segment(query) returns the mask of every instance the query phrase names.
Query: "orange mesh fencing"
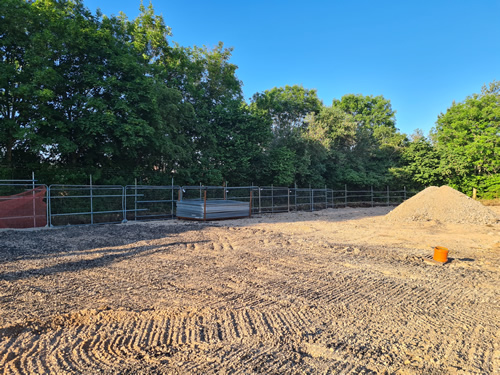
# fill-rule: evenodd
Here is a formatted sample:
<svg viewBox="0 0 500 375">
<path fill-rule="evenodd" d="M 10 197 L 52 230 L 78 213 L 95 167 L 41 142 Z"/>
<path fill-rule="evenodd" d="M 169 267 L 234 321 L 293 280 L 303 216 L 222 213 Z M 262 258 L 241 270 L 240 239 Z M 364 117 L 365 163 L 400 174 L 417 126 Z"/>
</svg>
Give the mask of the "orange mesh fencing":
<svg viewBox="0 0 500 375">
<path fill-rule="evenodd" d="M 41 186 L 22 193 L 9 196 L 0 196 L 0 228 L 29 228 L 46 226 L 47 222 L 47 206 L 43 199 L 46 198 L 46 186 Z"/>
</svg>

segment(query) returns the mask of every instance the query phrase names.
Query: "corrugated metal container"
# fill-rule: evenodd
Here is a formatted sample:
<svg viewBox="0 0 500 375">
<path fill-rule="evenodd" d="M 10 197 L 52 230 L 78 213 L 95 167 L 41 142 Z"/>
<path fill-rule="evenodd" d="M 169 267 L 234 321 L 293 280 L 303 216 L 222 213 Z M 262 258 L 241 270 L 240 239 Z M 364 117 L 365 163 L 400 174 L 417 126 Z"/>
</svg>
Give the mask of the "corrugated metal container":
<svg viewBox="0 0 500 375">
<path fill-rule="evenodd" d="M 201 220 L 215 220 L 235 218 L 250 217 L 250 203 L 231 200 L 214 200 L 194 199 L 192 200 L 182 200 L 177 202 L 177 217 L 182 219 Z"/>
</svg>

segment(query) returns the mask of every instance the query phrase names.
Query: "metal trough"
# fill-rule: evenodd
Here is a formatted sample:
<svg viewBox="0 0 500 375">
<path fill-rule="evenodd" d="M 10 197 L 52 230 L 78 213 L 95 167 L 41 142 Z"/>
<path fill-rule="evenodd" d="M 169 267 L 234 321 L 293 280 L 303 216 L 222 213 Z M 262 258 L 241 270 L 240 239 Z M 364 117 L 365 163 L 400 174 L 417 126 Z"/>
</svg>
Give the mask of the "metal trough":
<svg viewBox="0 0 500 375">
<path fill-rule="evenodd" d="M 195 199 L 190 200 L 182 200 L 177 202 L 177 217 L 181 219 L 198 220 L 218 220 L 236 218 L 251 217 L 251 209 L 250 202 L 244 202 L 232 200 L 217 200 Z"/>
</svg>

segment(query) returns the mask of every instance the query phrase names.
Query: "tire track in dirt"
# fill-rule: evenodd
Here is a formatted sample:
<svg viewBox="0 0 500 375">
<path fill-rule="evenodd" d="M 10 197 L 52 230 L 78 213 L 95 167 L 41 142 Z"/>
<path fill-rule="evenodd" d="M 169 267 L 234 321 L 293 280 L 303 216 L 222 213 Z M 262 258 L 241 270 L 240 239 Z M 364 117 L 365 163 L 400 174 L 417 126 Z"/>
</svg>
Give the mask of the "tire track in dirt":
<svg viewBox="0 0 500 375">
<path fill-rule="evenodd" d="M 16 325 L 19 315 L 10 319 L 10 324 L 0 328 L 0 366 L 6 374 L 27 373 L 190 373 L 209 374 L 222 373 L 396 373 L 401 369 L 413 373 L 491 373 L 498 367 L 499 349 L 494 346 L 500 331 L 499 291 L 492 286 L 498 285 L 498 274 L 457 262 L 441 267 L 426 265 L 416 251 L 408 255 L 386 248 L 368 248 L 333 244 L 326 241 L 287 238 L 277 233 L 249 228 L 228 229 L 203 226 L 199 231 L 187 232 L 151 243 L 153 250 L 105 267 L 73 270 L 70 278 L 27 279 L 25 283 L 6 281 L 7 289 L 19 284 L 35 296 L 38 290 L 51 290 L 50 309 L 45 309 L 40 321 L 26 319 Z M 69 300 L 66 314 L 59 310 L 65 299 Z M 27 305 L 24 298 L 13 296 L 13 303 L 19 301 Z M 112 306 L 96 310 L 84 310 L 95 306 Z M 101 293 L 87 295 L 87 288 Z"/>
<path fill-rule="evenodd" d="M 87 311 L 59 317 L 37 325 L 35 330 L 32 325 L 26 326 L 19 335 L 13 329 L 8 341 L 4 337 L 0 346 L 0 366 L 5 367 L 5 373 L 49 373 L 69 371 L 76 372 L 92 369 L 111 371 L 139 362 L 168 365 L 172 362 L 170 358 L 185 348 L 192 349 L 199 345 L 206 346 L 231 345 L 236 342 L 246 343 L 237 350 L 232 350 L 220 360 L 224 360 L 226 368 L 249 368 L 262 362 L 266 356 L 279 352 L 280 338 L 287 337 L 291 341 L 300 341 L 308 331 L 309 319 L 303 312 L 293 311 L 262 311 L 253 309 L 223 310 L 204 309 L 200 312 L 196 310 L 154 311 L 137 312 L 127 311 Z M 280 368 L 280 360 L 276 359 L 272 367 Z M 26 336 L 30 337 L 30 343 L 26 343 Z"/>
</svg>

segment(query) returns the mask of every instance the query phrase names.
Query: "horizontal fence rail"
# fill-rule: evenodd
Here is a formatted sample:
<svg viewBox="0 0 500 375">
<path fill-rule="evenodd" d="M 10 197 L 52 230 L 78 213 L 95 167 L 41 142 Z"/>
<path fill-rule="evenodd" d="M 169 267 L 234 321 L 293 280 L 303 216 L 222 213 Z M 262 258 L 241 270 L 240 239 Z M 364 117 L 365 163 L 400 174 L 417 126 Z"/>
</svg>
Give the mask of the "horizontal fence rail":
<svg viewBox="0 0 500 375">
<path fill-rule="evenodd" d="M 48 187 L 43 184 L 37 184 L 34 178 L 31 180 L 0 180 L 0 228 L 33 228 L 46 226 L 48 219 L 48 201 L 47 197 Z"/>
<path fill-rule="evenodd" d="M 307 188 L 271 186 L 246 186 L 240 187 L 218 186 L 188 186 L 168 185 L 162 186 L 136 185 L 93 185 L 91 180 L 89 185 L 47 185 L 36 184 L 34 180 L 0 180 L 0 227 L 24 227 L 74 225 L 110 223 L 123 223 L 128 221 L 151 220 L 165 220 L 177 218 L 177 201 L 206 200 L 210 201 L 227 200 L 248 203 L 249 215 L 298 211 L 312 211 L 330 208 L 349 207 L 370 207 L 399 204 L 414 194 L 405 190 L 392 190 L 388 187 L 384 190 L 350 190 L 346 187 L 342 190 Z M 19 203 L 14 210 L 6 211 L 8 206 L 5 202 L 19 200 L 24 199 L 21 210 Z M 15 220 L 22 220 L 24 226 L 17 225 Z"/>
<path fill-rule="evenodd" d="M 66 225 L 91 224 L 118 223 L 123 222 L 125 215 L 124 205 L 125 195 L 125 187 L 116 185 L 51 185 L 49 188 L 49 226 Z"/>
<path fill-rule="evenodd" d="M 175 204 L 180 187 L 175 185 L 163 186 L 131 185 L 125 186 L 124 211 L 124 221 L 133 220 L 158 220 L 173 219 L 176 214 L 176 206 Z"/>
</svg>

